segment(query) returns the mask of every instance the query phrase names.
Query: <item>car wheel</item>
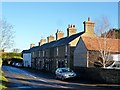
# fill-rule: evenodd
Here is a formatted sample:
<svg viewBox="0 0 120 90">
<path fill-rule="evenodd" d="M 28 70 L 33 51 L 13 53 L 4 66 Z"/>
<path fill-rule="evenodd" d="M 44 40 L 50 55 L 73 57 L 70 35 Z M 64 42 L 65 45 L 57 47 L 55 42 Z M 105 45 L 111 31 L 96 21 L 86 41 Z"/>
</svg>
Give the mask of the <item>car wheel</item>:
<svg viewBox="0 0 120 90">
<path fill-rule="evenodd" d="M 62 76 L 61 79 L 64 80 L 66 79 Z"/>
<path fill-rule="evenodd" d="M 58 79 L 57 75 L 56 74 L 55 78 Z"/>
</svg>

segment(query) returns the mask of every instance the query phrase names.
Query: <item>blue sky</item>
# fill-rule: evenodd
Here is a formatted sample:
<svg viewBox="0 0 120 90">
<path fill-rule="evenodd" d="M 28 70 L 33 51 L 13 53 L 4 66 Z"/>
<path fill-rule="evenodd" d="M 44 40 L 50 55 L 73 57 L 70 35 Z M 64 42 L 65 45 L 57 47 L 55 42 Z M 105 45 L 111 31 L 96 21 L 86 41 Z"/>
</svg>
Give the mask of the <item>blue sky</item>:
<svg viewBox="0 0 120 90">
<path fill-rule="evenodd" d="M 77 32 L 79 32 L 83 31 L 83 21 L 86 21 L 89 16 L 91 19 L 91 21 L 95 21 L 95 20 L 100 18 L 104 16 L 108 18 L 111 25 L 111 27 L 117 28 L 118 26 L 118 3 L 116 2 L 93 2 L 79 2 L 75 3 L 71 2 L 67 2 L 55 3 L 51 2 L 47 3 L 39 2 L 6 2 L 2 3 L 2 18 L 6 19 L 8 23 L 12 24 L 14 27 L 15 35 L 15 39 L 14 37 L 15 44 L 13 48 L 18 48 L 22 50 L 24 49 L 28 49 L 31 43 L 35 43 L 37 46 L 42 36 L 43 37 L 45 38 L 50 35 L 54 35 L 54 37 L 57 30 L 57 29 L 62 30 L 65 34 L 66 37 L 67 29 L 66 31 L 68 24 L 75 24 L 77 29 Z"/>
</svg>

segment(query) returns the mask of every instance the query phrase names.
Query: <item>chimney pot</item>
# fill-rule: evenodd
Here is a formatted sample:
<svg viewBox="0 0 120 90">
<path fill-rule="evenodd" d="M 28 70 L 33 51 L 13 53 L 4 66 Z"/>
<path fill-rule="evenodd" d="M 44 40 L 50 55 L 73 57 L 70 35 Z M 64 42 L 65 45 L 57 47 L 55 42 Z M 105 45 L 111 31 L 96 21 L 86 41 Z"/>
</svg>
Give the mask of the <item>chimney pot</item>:
<svg viewBox="0 0 120 90">
<path fill-rule="evenodd" d="M 90 21 L 90 17 L 88 17 L 88 21 Z"/>
<path fill-rule="evenodd" d="M 70 28 L 70 24 L 69 23 L 68 28 Z"/>
<path fill-rule="evenodd" d="M 74 34 L 76 34 L 76 29 L 75 25 L 72 25 L 71 23 L 70 28 L 67 28 L 67 35 L 68 37 Z"/>
<path fill-rule="evenodd" d="M 72 26 L 75 28 L 75 25 Z"/>
</svg>

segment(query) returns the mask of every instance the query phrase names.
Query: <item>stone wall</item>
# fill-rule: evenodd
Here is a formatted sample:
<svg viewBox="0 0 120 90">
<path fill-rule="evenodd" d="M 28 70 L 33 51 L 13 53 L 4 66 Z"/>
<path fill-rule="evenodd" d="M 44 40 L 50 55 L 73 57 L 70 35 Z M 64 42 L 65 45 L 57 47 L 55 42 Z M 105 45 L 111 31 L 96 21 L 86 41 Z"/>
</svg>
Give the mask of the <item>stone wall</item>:
<svg viewBox="0 0 120 90">
<path fill-rule="evenodd" d="M 78 78 L 92 81 L 92 82 L 107 83 L 113 83 L 120 84 L 120 70 L 110 69 L 96 68 L 89 68 L 79 67 L 75 67 L 74 70 L 77 74 Z"/>
</svg>

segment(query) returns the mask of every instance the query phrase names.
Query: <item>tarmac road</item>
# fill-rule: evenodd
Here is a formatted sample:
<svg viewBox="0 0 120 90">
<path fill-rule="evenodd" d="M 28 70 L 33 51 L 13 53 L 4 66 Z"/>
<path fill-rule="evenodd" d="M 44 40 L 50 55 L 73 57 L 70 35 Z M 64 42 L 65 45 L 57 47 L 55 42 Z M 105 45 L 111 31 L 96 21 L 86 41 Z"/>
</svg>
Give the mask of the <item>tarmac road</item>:
<svg viewBox="0 0 120 90">
<path fill-rule="evenodd" d="M 105 90 L 120 90 L 120 85 L 112 84 L 100 84 L 96 83 L 98 84 L 82 81 L 74 80 L 70 80 L 66 81 L 56 80 L 54 74 L 50 73 L 47 73 L 36 70 L 23 68 L 19 68 L 10 66 L 3 66 L 2 69 L 4 72 L 5 77 L 8 79 L 7 87 L 9 87 L 5 90 L 20 90 L 20 89 L 24 90 L 22 89 L 29 90 L 27 89 L 32 90 L 38 89 L 39 90 L 43 89 L 58 90 L 65 89 L 70 90 L 68 89 L 79 90 L 102 90 L 100 89 Z"/>
</svg>

